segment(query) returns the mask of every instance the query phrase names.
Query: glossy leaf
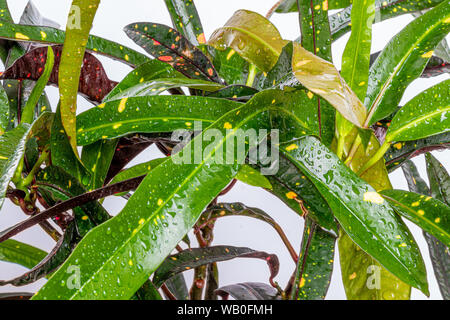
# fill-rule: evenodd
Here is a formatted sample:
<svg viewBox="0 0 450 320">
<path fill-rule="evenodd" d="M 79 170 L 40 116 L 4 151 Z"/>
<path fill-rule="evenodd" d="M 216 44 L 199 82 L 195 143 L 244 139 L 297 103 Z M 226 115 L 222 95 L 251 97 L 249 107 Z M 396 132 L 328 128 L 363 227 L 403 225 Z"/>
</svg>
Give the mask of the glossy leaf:
<svg viewBox="0 0 450 320">
<path fill-rule="evenodd" d="M 419 174 L 418 170 L 414 163 L 410 160 L 407 160 L 402 166 L 402 170 L 404 174 L 407 181 L 409 190 L 412 192 L 423 195 L 428 196 L 430 196 L 430 190 L 427 184 L 426 183 Z"/>
<path fill-rule="evenodd" d="M 155 59 L 144 63 L 136 68 L 132 71 L 118 84 L 113 88 L 103 100 L 105 102 L 114 99 L 114 96 L 140 83 L 150 81 L 161 78 L 184 78 L 184 76 L 169 65 L 165 63 Z"/>
<path fill-rule="evenodd" d="M 72 221 L 66 229 L 63 237 L 58 242 L 53 250 L 41 261 L 30 270 L 22 275 L 10 280 L 4 281 L 0 280 L 0 286 L 11 284 L 15 286 L 23 286 L 34 282 L 50 274 L 54 271 L 65 261 L 72 251 L 74 246 L 77 242 L 77 237 L 75 229 L 75 223 Z"/>
<path fill-rule="evenodd" d="M 197 48 L 178 32 L 173 29 L 163 25 L 151 23 L 135 23 L 126 26 L 124 30 L 128 36 L 150 54 L 160 61 L 168 63 L 175 69 L 189 78 L 207 80 L 218 83 L 222 82 L 210 60 L 206 57 L 202 51 Z"/>
<path fill-rule="evenodd" d="M 47 256 L 47 252 L 37 248 L 21 242 L 14 240 L 10 239 L 0 243 L 0 261 L 8 262 L 24 266 L 26 268 L 30 269 L 37 265 L 41 261 Z"/>
<path fill-rule="evenodd" d="M 298 12 L 297 0 L 283 0 L 283 1 L 278 7 L 276 11 L 277 13 L 281 13 Z M 353 0 L 328 0 L 326 4 L 323 4 L 323 7 L 328 8 L 328 10 L 332 10 L 337 9 L 344 8 L 348 6 L 352 3 Z"/>
<path fill-rule="evenodd" d="M 223 26 L 215 31 L 207 43 L 219 50 L 224 50 L 227 48 L 231 48 L 247 61 L 254 64 L 263 71 L 269 72 L 277 61 L 280 54 L 287 41 L 282 39 L 280 33 L 272 23 L 264 17 L 254 12 L 246 10 L 238 10 Z"/>
<path fill-rule="evenodd" d="M 189 300 L 189 294 L 185 279 L 183 274 L 181 273 L 180 273 L 167 280 L 165 283 L 166 286 L 177 299 L 178 300 Z"/>
<path fill-rule="evenodd" d="M 154 132 L 170 132 L 180 129 L 185 129 L 190 130 L 194 129 L 194 121 L 201 121 L 205 127 L 219 118 L 224 114 L 242 105 L 236 102 L 212 98 L 175 96 L 159 96 L 147 97 L 124 98 L 120 100 L 113 100 L 100 105 L 77 116 L 78 140 L 78 145 L 86 145 L 101 139 L 107 139 L 120 137 L 130 133 L 143 132 L 149 133 Z"/>
<path fill-rule="evenodd" d="M 369 79 L 368 91 L 365 103 L 368 109 L 368 115 L 366 124 L 371 125 L 389 115 L 394 111 L 399 104 L 405 89 L 413 80 L 420 76 L 432 55 L 434 50 L 437 45 L 450 31 L 450 25 L 447 21 L 450 17 L 450 6 L 447 0 L 412 22 L 408 25 L 389 42 L 371 68 Z"/>
<path fill-rule="evenodd" d="M 427 171 L 430 183 L 431 196 L 439 200 L 448 205 L 450 205 L 450 176 L 441 163 L 431 154 L 427 152 L 426 159 Z"/>
<path fill-rule="evenodd" d="M 25 146 L 30 127 L 28 124 L 22 124 L 0 136 L 0 146 L 1 144 L 0 153 L 0 208 L 1 208 L 9 184 L 14 175 L 19 164 L 25 152 Z"/>
<path fill-rule="evenodd" d="M 193 226 L 205 207 L 224 189 L 237 173 L 238 165 L 215 165 L 213 157 L 218 148 L 223 148 L 224 138 L 212 144 L 203 142 L 203 137 L 200 135 L 187 145 L 180 156 L 196 156 L 191 146 L 202 141 L 202 149 L 209 145 L 210 150 L 199 164 L 175 164 L 172 157 L 154 169 L 142 182 L 119 215 L 99 226 L 86 235 L 63 266 L 58 270 L 41 290 L 35 295 L 33 299 L 106 299 L 115 298 L 128 299 L 149 277 Z M 254 98 L 237 113 L 233 111 L 226 114 L 210 127 L 226 132 L 225 128 L 242 129 L 252 128 L 259 124 L 268 122 L 267 113 L 271 106 L 266 104 L 262 108 L 260 98 Z M 75 260 L 81 266 L 80 289 L 70 289 L 65 286 L 61 286 L 61 282 L 67 282 L 67 268 L 74 264 Z M 227 133 L 226 139 L 234 139 L 236 134 L 234 130 Z M 248 148 L 255 146 L 251 144 Z"/>
<path fill-rule="evenodd" d="M 246 282 L 248 283 L 242 283 L 225 286 L 220 288 L 216 290 L 217 295 L 221 296 L 225 300 L 230 295 L 236 300 L 280 300 L 277 290 L 270 286 L 264 283 Z"/>
<path fill-rule="evenodd" d="M 101 102 L 104 97 L 118 84 L 109 79 L 100 61 L 94 56 L 87 52 L 84 57 L 79 84 L 79 93 L 92 102 Z M 0 76 L 1 79 L 21 79 L 36 80 L 40 78 L 44 70 L 47 59 L 47 47 L 39 47 L 29 52 L 20 58 Z M 51 84 L 57 86 L 58 84 L 59 65 L 61 60 L 62 46 L 51 46 L 55 53 L 55 64 L 49 80 Z"/>
<path fill-rule="evenodd" d="M 361 102 L 341 77 L 339 73 L 333 65 L 301 47 L 300 45 L 294 43 L 293 70 L 296 77 L 300 82 L 303 85 L 316 94 L 324 98 L 343 115 L 342 116 L 358 127 L 362 127 L 366 116 L 366 112 L 365 108 Z"/>
<path fill-rule="evenodd" d="M 386 165 L 390 172 L 396 169 L 400 166 L 407 160 L 422 154 L 429 151 L 446 149 L 450 147 L 450 132 L 436 135 L 430 137 L 413 141 L 409 141 L 396 143 L 392 144 L 389 149 L 385 155 Z"/>
<path fill-rule="evenodd" d="M 266 261 L 270 267 L 272 280 L 277 275 L 279 266 L 277 255 L 271 255 L 264 252 L 259 252 L 248 248 L 228 246 L 213 246 L 215 247 L 198 248 L 188 249 L 174 255 L 169 256 L 160 266 L 155 273 L 153 280 L 156 287 L 160 287 L 166 280 L 179 273 L 201 266 L 216 262 L 220 262 L 230 260 L 236 258 L 258 258 Z"/>
<path fill-rule="evenodd" d="M 10 123 L 10 108 L 8 96 L 4 88 L 0 86 L 0 135 L 1 135 L 5 132 L 8 127 Z"/>
<path fill-rule="evenodd" d="M 272 189 L 272 186 L 267 178 L 258 171 L 248 165 L 244 165 L 239 171 L 237 175 L 236 174 L 236 179 L 249 185 L 268 189 Z"/>
<path fill-rule="evenodd" d="M 399 190 L 386 190 L 381 193 L 384 198 L 389 201 L 398 213 L 410 220 L 419 226 L 424 230 L 430 233 L 440 240 L 449 247 L 450 244 L 450 222 L 448 218 L 450 215 L 450 207 L 431 197 L 427 197 L 416 193 Z"/>
<path fill-rule="evenodd" d="M 408 141 L 422 139 L 434 135 L 450 131 L 450 80 L 446 80 L 421 93 L 414 98 L 401 108 L 392 121 L 386 136 L 386 142 L 401 141 Z"/>
<path fill-rule="evenodd" d="M 411 234 L 407 228 L 396 215 L 394 211 L 374 189 L 358 177 L 339 161 L 336 156 L 312 137 L 307 137 L 282 146 L 281 151 L 312 181 L 329 204 L 336 218 L 355 243 L 378 261 L 388 270 L 405 282 L 417 288 L 428 294 L 425 268 L 418 248 Z"/>
<path fill-rule="evenodd" d="M 47 44 L 63 44 L 66 35 L 64 31 L 49 27 L 24 25 L 16 24 L 9 22 L 3 21 L 0 30 L 0 39 L 7 39 L 22 42 L 31 42 Z M 149 60 L 149 58 L 138 52 L 114 42 L 95 36 L 89 36 L 86 46 L 86 49 L 112 58 L 133 66 L 139 65 Z"/>
<path fill-rule="evenodd" d="M 145 175 L 149 173 L 152 170 L 160 164 L 167 160 L 167 158 L 157 158 L 144 163 L 141 163 L 126 169 L 117 174 L 109 183 L 109 184 L 113 184 L 133 178 Z"/>
<path fill-rule="evenodd" d="M 197 11 L 193 0 L 165 0 L 166 5 L 171 16 L 174 27 L 185 37 L 194 45 L 205 44 L 206 40 L 202 25 Z"/>
<path fill-rule="evenodd" d="M 225 50 L 216 50 L 213 62 L 220 76 L 229 84 L 245 84 L 248 76 L 248 70 L 249 66 L 248 62 L 241 57 L 234 49 L 229 48 Z"/>
<path fill-rule="evenodd" d="M 64 42 L 61 58 L 58 79 L 60 98 L 60 104 L 61 122 L 69 140 L 69 142 L 76 156 L 78 157 L 76 138 L 76 124 L 77 96 L 82 65 L 86 46 L 88 38 L 96 12 L 101 0 L 73 0 L 71 10 L 69 14 L 66 30 L 66 38 Z"/>
<path fill-rule="evenodd" d="M 302 244 L 296 271 L 296 277 L 292 291 L 292 297 L 297 300 L 324 300 L 331 280 L 333 268 L 334 251 L 336 238 L 324 231 L 314 223 L 307 219 L 304 230 Z"/>
</svg>

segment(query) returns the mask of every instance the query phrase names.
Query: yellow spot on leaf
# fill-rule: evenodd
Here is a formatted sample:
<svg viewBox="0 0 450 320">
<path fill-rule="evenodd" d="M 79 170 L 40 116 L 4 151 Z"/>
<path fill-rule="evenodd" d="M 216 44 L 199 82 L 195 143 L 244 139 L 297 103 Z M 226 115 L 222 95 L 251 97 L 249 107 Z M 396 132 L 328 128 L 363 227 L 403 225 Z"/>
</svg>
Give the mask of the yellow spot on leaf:
<svg viewBox="0 0 450 320">
<path fill-rule="evenodd" d="M 411 204 L 412 207 L 416 207 L 420 205 L 420 204 L 418 201 Z"/>
<path fill-rule="evenodd" d="M 118 111 L 120 113 L 124 111 L 126 106 L 127 100 L 129 98 L 125 98 L 121 99 L 121 100 L 119 104 Z"/>
<path fill-rule="evenodd" d="M 302 277 L 300 281 L 299 287 L 301 288 L 304 287 L 305 283 L 305 278 Z"/>
<path fill-rule="evenodd" d="M 114 124 L 113 129 L 117 129 L 123 124 L 120 123 L 115 125 Z"/>
<path fill-rule="evenodd" d="M 352 280 L 356 278 L 357 276 L 356 272 L 352 273 L 349 277 L 349 280 Z"/>
<path fill-rule="evenodd" d="M 133 266 L 133 261 L 131 260 L 129 260 L 128 264 L 131 266 Z"/>
<path fill-rule="evenodd" d="M 160 206 L 163 204 L 163 200 L 162 199 L 158 199 L 157 203 L 159 207 Z"/>
<path fill-rule="evenodd" d="M 422 58 L 431 58 L 434 52 L 433 50 L 428 52 L 427 52 L 421 55 Z"/>
<path fill-rule="evenodd" d="M 141 224 L 145 223 L 145 218 L 144 220 L 143 218 L 139 220 L 139 224 L 141 225 Z"/>
<path fill-rule="evenodd" d="M 204 44 L 206 43 L 206 39 L 204 33 L 199 34 L 197 37 L 197 41 L 198 39 L 199 44 Z"/>
<path fill-rule="evenodd" d="M 408 245 L 405 243 L 403 243 L 398 246 L 400 247 L 405 247 Z"/>
<path fill-rule="evenodd" d="M 307 95 L 309 99 L 312 99 L 314 96 L 314 94 L 310 91 L 308 91 Z"/>
<path fill-rule="evenodd" d="M 224 128 L 227 129 L 232 129 L 232 124 L 231 124 L 228 122 L 227 121 L 224 125 Z"/>
<path fill-rule="evenodd" d="M 417 213 L 422 216 L 425 214 L 424 210 L 418 210 L 418 212 Z"/>
<path fill-rule="evenodd" d="M 384 199 L 381 196 L 381 195 L 376 192 L 366 192 L 364 195 L 363 200 L 367 202 L 375 203 L 376 204 L 380 204 L 384 203 Z"/>
<path fill-rule="evenodd" d="M 402 148 L 402 143 L 396 143 L 398 144 L 394 144 L 394 147 L 399 150 Z"/>
<path fill-rule="evenodd" d="M 105 103 L 98 105 L 98 108 L 104 108 L 105 107 Z"/>
<path fill-rule="evenodd" d="M 15 36 L 16 39 L 26 40 L 30 40 L 31 39 L 27 36 L 21 33 L 16 33 Z"/>
<path fill-rule="evenodd" d="M 329 10 L 328 9 L 328 0 L 324 0 L 326 1 L 323 1 L 322 5 L 322 9 L 325 11 Z"/>
<path fill-rule="evenodd" d="M 88 215 L 87 217 L 86 215 L 82 217 L 82 220 L 86 221 L 87 219 L 88 221 Z"/>
<path fill-rule="evenodd" d="M 3 156 L 0 156 L 0 160 L 8 160 L 8 158 Z"/>
<path fill-rule="evenodd" d="M 289 145 L 291 146 L 286 147 L 286 151 L 291 151 L 297 149 L 298 149 L 298 145 L 294 144 Z"/>
<path fill-rule="evenodd" d="M 286 197 L 289 199 L 294 199 L 298 196 L 297 195 L 295 192 L 289 191 L 291 192 L 286 193 Z"/>
<path fill-rule="evenodd" d="M 434 221 L 436 222 L 434 223 L 440 223 L 441 218 L 440 220 L 440 218 L 436 218 Z"/>
</svg>

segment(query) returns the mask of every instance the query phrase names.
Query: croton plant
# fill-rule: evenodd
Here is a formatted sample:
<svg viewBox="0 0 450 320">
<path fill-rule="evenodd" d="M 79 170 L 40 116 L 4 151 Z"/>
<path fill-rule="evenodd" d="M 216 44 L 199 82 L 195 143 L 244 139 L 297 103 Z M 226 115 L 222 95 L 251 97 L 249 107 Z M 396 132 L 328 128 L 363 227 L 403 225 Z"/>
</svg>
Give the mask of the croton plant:
<svg viewBox="0 0 450 320">
<path fill-rule="evenodd" d="M 325 299 L 335 259 L 339 259 L 347 299 L 409 299 L 413 287 L 429 295 L 426 269 L 419 247 L 405 223 L 405 218 L 422 228 L 443 299 L 450 299 L 450 175 L 430 152 L 450 146 L 450 81 L 448 77 L 400 106 L 404 92 L 415 79 L 448 73 L 450 56 L 446 41 L 450 28 L 450 0 L 286 0 L 277 2 L 266 17 L 248 10 L 239 10 L 207 40 L 193 0 L 165 0 L 174 26 L 139 21 L 124 27 L 124 33 L 147 53 L 89 34 L 100 0 L 73 0 L 65 31 L 41 15 L 30 2 L 18 24 L 13 21 L 6 0 L 0 0 L 0 56 L 5 67 L 0 88 L 0 204 L 8 198 L 29 216 L 0 233 L 0 260 L 28 267 L 30 271 L 13 279 L 1 279 L 0 285 L 24 286 L 45 277 L 49 279 L 37 293 L 1 293 L 0 298 L 65 299 L 228 299 Z M 243 216 L 261 220 L 276 229 L 296 266 L 288 283 L 276 282 L 280 262 L 276 255 L 241 247 L 213 245 L 214 224 L 228 216 Z M 261 208 L 219 201 L 238 181 L 261 188 L 261 198 L 268 192 L 281 200 L 305 222 L 301 247 L 297 251 L 277 222 Z M 241 283 L 221 287 L 217 263 L 236 258 L 265 259 L 271 274 L 267 283 Z M 388 42 L 382 51 L 371 55 L 372 24 L 405 14 L 416 17 Z M 271 15 L 298 11 L 301 34 L 296 41 L 284 40 L 270 20 Z M 37 224 L 56 242 L 53 250 L 48 253 L 11 238 Z M 104 55 L 134 68 L 120 83 L 110 80 L 96 55 Z M 346 33 L 350 35 L 342 57 L 341 71 L 333 65 L 331 45 Z M 409 191 L 393 190 L 388 173 L 401 167 L 409 183 Z M 119 214 L 113 217 L 102 204 L 105 197 L 123 197 L 128 200 Z M 130 161 L 152 144 L 162 152 L 159 158 L 132 166 Z M 411 158 L 426 153 L 429 184 L 420 177 Z M 59 104 L 51 107 L 44 88 L 49 85 L 59 87 Z M 82 95 L 93 104 L 87 111 L 77 113 L 77 95 Z M 193 283 L 189 287 L 182 272 L 194 269 Z"/>
</svg>

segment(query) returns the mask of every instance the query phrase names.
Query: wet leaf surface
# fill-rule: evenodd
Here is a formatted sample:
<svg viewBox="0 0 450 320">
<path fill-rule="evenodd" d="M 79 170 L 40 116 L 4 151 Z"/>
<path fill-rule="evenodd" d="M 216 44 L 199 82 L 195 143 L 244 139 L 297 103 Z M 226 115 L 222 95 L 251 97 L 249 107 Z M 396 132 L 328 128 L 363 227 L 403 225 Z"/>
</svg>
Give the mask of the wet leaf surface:
<svg viewBox="0 0 450 320">
<path fill-rule="evenodd" d="M 225 301 L 230 295 L 236 300 L 280 300 L 277 290 L 270 286 L 264 283 L 246 282 L 248 283 L 242 283 L 225 286 L 220 288 L 216 290 L 217 295 L 221 296 Z"/>
<path fill-rule="evenodd" d="M 47 252 L 30 245 L 14 240 L 10 239 L 0 243 L 0 260 L 6 262 L 17 264 L 29 269 L 33 268 L 47 256 Z"/>
</svg>

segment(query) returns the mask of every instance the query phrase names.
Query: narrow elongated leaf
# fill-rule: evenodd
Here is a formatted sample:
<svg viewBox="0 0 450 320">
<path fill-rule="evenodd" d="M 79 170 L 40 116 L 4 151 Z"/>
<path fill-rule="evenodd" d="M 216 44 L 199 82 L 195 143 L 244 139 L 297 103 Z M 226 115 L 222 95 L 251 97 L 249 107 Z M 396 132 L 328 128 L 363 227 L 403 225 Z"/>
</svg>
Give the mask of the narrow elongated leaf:
<svg viewBox="0 0 450 320">
<path fill-rule="evenodd" d="M 302 245 L 296 271 L 296 277 L 292 291 L 292 297 L 297 300 L 324 300 L 331 280 L 333 268 L 334 251 L 336 238 L 330 235 L 308 219 L 305 225 L 303 236 Z"/>
<path fill-rule="evenodd" d="M 215 291 L 217 295 L 221 296 L 225 300 L 230 295 L 236 300 L 279 300 L 281 299 L 276 289 L 264 283 L 246 282 L 248 283 L 242 283 L 225 286 L 220 288 Z"/>
<path fill-rule="evenodd" d="M 89 100 L 95 102 L 101 102 L 104 97 L 117 85 L 117 82 L 112 81 L 108 78 L 104 69 L 101 63 L 96 57 L 89 53 L 85 53 L 80 78 L 78 90 L 85 97 Z M 10 67 L 1 75 L 0 79 L 21 79 L 36 80 L 40 78 L 44 70 L 47 58 L 47 47 L 39 47 L 29 52 L 14 62 L 14 64 Z M 55 64 L 49 80 L 51 84 L 57 86 L 58 84 L 59 65 L 61 60 L 62 46 L 51 46 L 55 53 Z"/>
<path fill-rule="evenodd" d="M 185 78 L 182 74 L 178 72 L 171 66 L 165 63 L 155 59 L 144 63 L 132 71 L 116 86 L 108 94 L 103 101 L 113 100 L 113 97 L 127 89 L 136 85 L 143 82 L 147 82 L 153 80 L 161 78 Z"/>
<path fill-rule="evenodd" d="M 0 39 L 7 39 L 22 42 L 33 42 L 47 44 L 63 44 L 66 36 L 66 32 L 50 27 L 36 26 L 22 25 L 9 22 L 3 21 L 0 30 Z M 86 46 L 87 50 L 107 56 L 133 66 L 139 65 L 150 60 L 147 56 L 131 49 L 109 40 L 94 36 L 89 36 Z"/>
<path fill-rule="evenodd" d="M 8 96 L 4 88 L 0 86 L 0 135 L 2 135 L 10 125 L 10 116 L 11 118 L 10 112 L 10 108 Z"/>
<path fill-rule="evenodd" d="M 431 192 L 431 196 L 443 202 L 448 205 L 450 205 L 450 176 L 441 163 L 431 154 L 427 152 L 426 157 L 427 170 L 430 183 Z"/>
<path fill-rule="evenodd" d="M 343 228 L 356 244 L 382 264 L 386 269 L 405 282 L 417 288 L 428 294 L 425 267 L 416 243 L 408 229 L 396 215 L 394 211 L 384 199 L 373 188 L 358 177 L 337 159 L 337 157 L 313 137 L 305 137 L 293 143 L 282 145 L 281 150 L 305 175 L 309 177 L 329 204 L 335 216 Z"/>
<path fill-rule="evenodd" d="M 248 165 L 244 165 L 239 171 L 236 177 L 236 179 L 249 185 L 268 189 L 272 189 L 272 187 L 269 180 L 257 170 Z"/>
<path fill-rule="evenodd" d="M 271 271 L 271 279 L 277 275 L 279 266 L 277 256 L 268 254 L 264 252 L 259 252 L 249 248 L 228 246 L 215 246 L 213 247 L 188 249 L 174 255 L 169 256 L 161 265 L 155 273 L 153 280 L 156 287 L 160 287 L 166 280 L 179 273 L 201 266 L 216 262 L 226 261 L 236 258 L 259 258 L 265 260 L 269 264 Z"/>
<path fill-rule="evenodd" d="M 191 43 L 177 31 L 164 25 L 149 23 L 134 23 L 123 28 L 128 36 L 150 54 L 159 60 L 167 63 L 180 72 L 189 78 L 208 80 L 214 82 L 223 83 L 211 62 L 205 54 Z"/>
<path fill-rule="evenodd" d="M 189 294 L 185 279 L 183 274 L 181 273 L 180 273 L 167 280 L 165 283 L 166 286 L 177 299 L 178 300 L 189 300 Z"/>
<path fill-rule="evenodd" d="M 206 40 L 202 25 L 196 8 L 193 0 L 165 0 L 166 5 L 171 16 L 174 27 L 194 45 L 205 44 Z"/>
<path fill-rule="evenodd" d="M 19 292 L 13 292 L 11 293 L 0 293 L 0 300 L 29 300 L 33 295 L 33 293 Z"/>
<path fill-rule="evenodd" d="M 283 2 L 277 7 L 276 11 L 277 13 L 281 13 L 298 12 L 298 9 L 297 0 L 283 0 Z M 347 7 L 348 6 L 354 1 L 352 0 L 328 0 L 328 1 L 322 3 L 322 8 L 326 8 L 329 10 L 333 10 Z"/>
<path fill-rule="evenodd" d="M 432 56 L 434 49 L 437 45 L 450 31 L 450 24 L 447 22 L 450 17 L 450 4 L 449 0 L 445 0 L 441 4 L 415 20 L 408 25 L 390 41 L 371 68 L 369 79 L 368 91 L 365 103 L 368 109 L 367 125 L 371 125 L 391 114 L 397 107 L 402 97 L 405 88 L 415 79 L 420 76 L 423 70 Z"/>
<path fill-rule="evenodd" d="M 22 124 L 0 136 L 0 146 L 1 144 L 0 153 L 0 208 L 1 208 L 9 184 L 25 152 L 25 146 L 30 127 L 28 124 Z"/>
<path fill-rule="evenodd" d="M 47 256 L 47 252 L 37 248 L 21 242 L 14 240 L 10 239 L 0 243 L 0 259 L 1 261 L 13 263 L 21 265 L 29 269 L 33 268 L 35 266 Z"/>
<path fill-rule="evenodd" d="M 414 163 L 410 160 L 407 160 L 402 166 L 402 170 L 404 174 L 407 181 L 409 190 L 412 192 L 423 195 L 428 196 L 430 196 L 430 190 L 426 183 L 419 174 L 418 170 Z"/>
<path fill-rule="evenodd" d="M 166 158 L 157 158 L 144 163 L 139 164 L 126 169 L 117 174 L 109 183 L 109 184 L 113 184 L 133 178 L 148 174 L 151 170 L 152 170 L 157 166 L 167 160 Z"/>
<path fill-rule="evenodd" d="M 87 42 L 92 25 L 100 0 L 73 0 L 71 10 L 69 14 L 66 30 L 66 37 L 61 55 L 60 68 L 58 78 L 60 97 L 60 105 L 61 121 L 73 150 L 76 156 L 78 156 L 76 137 L 76 124 L 77 96 L 84 55 Z"/>
<path fill-rule="evenodd" d="M 243 129 L 258 127 L 262 123 L 268 123 L 268 111 L 272 105 L 261 106 L 261 99 L 255 98 L 242 108 L 238 114 L 234 111 L 227 113 L 210 127 L 221 131 L 227 137 L 211 144 L 203 141 L 203 137 L 199 135 L 183 149 L 181 156 L 188 156 L 195 159 L 195 148 L 191 147 L 202 140 L 202 149 L 209 145 L 209 152 L 196 164 L 177 164 L 172 157 L 151 171 L 143 181 L 120 214 L 87 234 L 66 262 L 34 297 L 34 299 L 127 299 L 133 295 L 169 254 L 195 223 L 204 209 L 236 175 L 239 165 L 218 165 L 214 163 L 215 153 L 224 146 L 226 140 L 235 138 L 236 130 L 226 132 L 226 128 Z M 67 283 L 67 269 L 76 262 L 80 267 L 80 287 L 71 289 L 65 286 L 60 286 L 62 282 Z M 253 143 L 247 147 L 254 147 Z"/>
<path fill-rule="evenodd" d="M 355 94 L 341 77 L 339 73 L 331 63 L 321 58 L 306 50 L 297 44 L 294 44 L 294 54 L 292 64 L 294 74 L 300 83 L 316 94 L 324 98 L 341 113 L 343 117 L 358 127 L 362 127 L 366 116 L 366 111 L 364 106 Z"/>
<path fill-rule="evenodd" d="M 34 282 L 48 275 L 54 271 L 65 261 L 72 251 L 77 241 L 77 237 L 75 229 L 75 223 L 72 221 L 66 229 L 63 237 L 58 242 L 53 250 L 41 261 L 37 264 L 29 271 L 22 275 L 7 281 L 0 280 L 0 286 L 11 284 L 15 286 L 23 286 Z"/>
<path fill-rule="evenodd" d="M 450 215 L 450 207 L 431 197 L 427 197 L 416 193 L 399 190 L 386 190 L 381 193 L 384 198 L 389 201 L 398 213 L 410 220 L 419 226 L 424 230 L 430 233 L 440 240 L 446 245 L 450 246 L 450 222 L 448 218 Z"/>
<path fill-rule="evenodd" d="M 194 130 L 194 121 L 201 121 L 205 127 L 219 118 L 224 114 L 242 105 L 239 103 L 227 100 L 199 97 L 153 96 L 155 97 L 146 97 L 124 98 L 120 100 L 109 101 L 85 112 L 81 114 L 77 117 L 78 139 L 78 145 L 86 145 L 101 139 L 107 139 L 120 137 L 130 133 L 143 132 L 149 133 L 154 132 L 170 132 L 180 129 Z"/>
<path fill-rule="evenodd" d="M 446 80 L 419 94 L 405 105 L 396 115 L 393 119 L 386 135 L 386 142 L 401 141 L 408 141 L 422 139 L 434 135 L 450 131 L 450 80 Z"/>
<path fill-rule="evenodd" d="M 246 10 L 238 10 L 223 26 L 215 31 L 207 43 L 219 50 L 224 50 L 227 48 L 231 48 L 247 61 L 254 64 L 263 71 L 270 71 L 277 61 L 281 53 L 283 48 L 288 42 L 282 39 L 280 33 L 272 23 L 264 17 L 254 12 Z"/>
<path fill-rule="evenodd" d="M 392 144 L 391 146 L 385 155 L 386 165 L 390 172 L 396 169 L 400 166 L 407 160 L 424 153 L 429 151 L 447 149 L 450 147 L 450 132 L 436 135 L 430 137 L 413 141 L 409 141 L 396 143 Z"/>
</svg>

